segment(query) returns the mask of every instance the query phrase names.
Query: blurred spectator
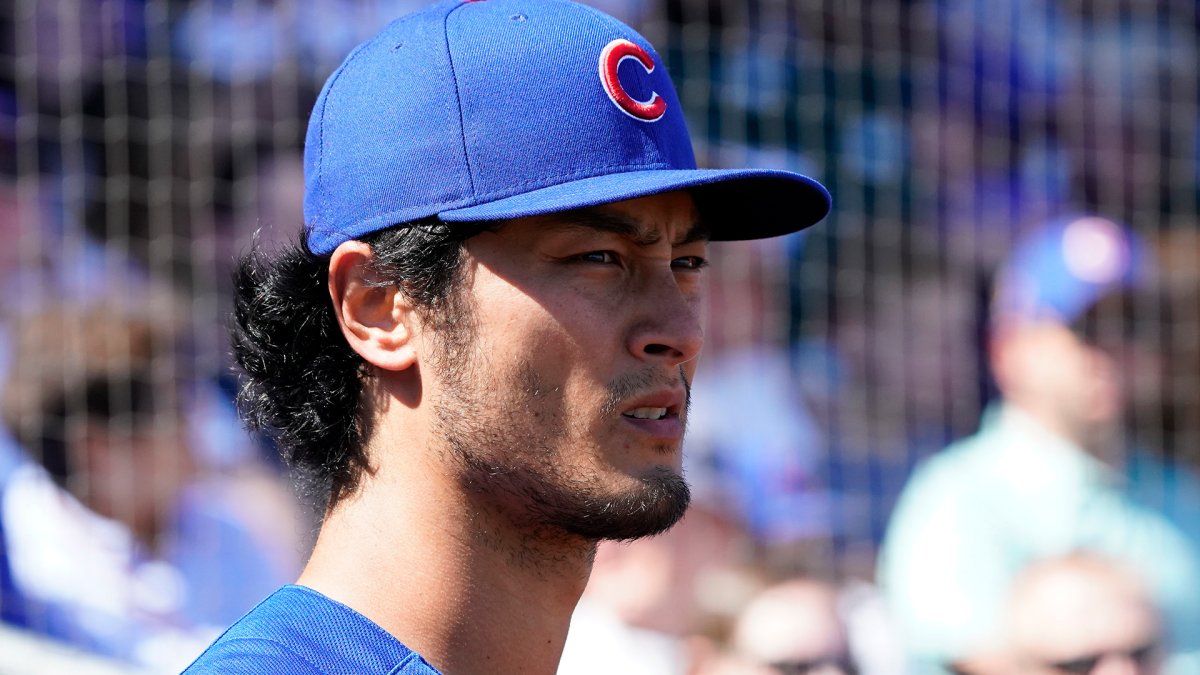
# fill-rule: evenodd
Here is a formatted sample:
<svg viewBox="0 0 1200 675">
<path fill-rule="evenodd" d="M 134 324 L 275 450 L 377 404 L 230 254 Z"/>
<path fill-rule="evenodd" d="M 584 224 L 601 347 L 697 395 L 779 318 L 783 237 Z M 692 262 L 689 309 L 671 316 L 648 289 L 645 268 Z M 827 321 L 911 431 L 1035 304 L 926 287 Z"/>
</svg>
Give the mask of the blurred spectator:
<svg viewBox="0 0 1200 675">
<path fill-rule="evenodd" d="M 1162 674 L 1163 642 L 1161 618 L 1147 590 L 1136 575 L 1111 560 L 1089 554 L 1071 554 L 1035 563 L 1022 572 L 1013 587 L 1005 617 L 1005 652 L 1010 672 L 1032 675 L 1057 675 L 1063 673 L 1078 673 L 1090 675 L 1158 675 Z"/>
<path fill-rule="evenodd" d="M 191 400 L 194 393 L 179 376 L 173 350 L 184 326 L 168 297 L 149 296 L 48 305 L 18 317 L 11 329 L 12 364 L 4 392 L 3 419 L 21 448 L 9 444 L 0 489 L 0 606 L 5 621 L 76 645 L 89 651 L 157 669 L 172 670 L 186 664 L 227 624 L 295 570 L 295 520 L 287 509 L 269 509 L 276 499 L 268 484 L 217 480 L 203 472 L 206 457 L 197 454 L 189 416 L 197 409 Z M 273 537 L 256 539 L 255 514 L 269 514 Z"/>
<path fill-rule="evenodd" d="M 745 578 L 739 565 L 744 556 L 745 535 L 735 523 L 702 505 L 691 508 L 682 521 L 665 534 L 631 542 L 605 542 L 600 545 L 587 589 L 575 612 L 558 671 L 560 675 L 596 675 L 618 673 L 625 675 L 680 675 L 691 672 L 704 644 L 720 637 L 721 623 L 729 618 L 752 586 L 738 581 Z"/>
<path fill-rule="evenodd" d="M 705 663 L 700 671 L 705 675 L 883 675 L 904 672 L 893 631 L 882 614 L 875 591 L 860 584 L 839 588 L 832 584 L 810 578 L 793 578 L 760 591 L 739 613 L 731 635 L 729 653 Z"/>
<path fill-rule="evenodd" d="M 706 353 L 693 384 L 685 458 L 689 481 L 698 500 L 727 509 L 740 517 L 757 541 L 768 546 L 786 546 L 801 540 L 824 539 L 829 536 L 829 499 L 820 477 L 823 444 L 819 429 L 808 414 L 782 338 L 786 331 L 780 314 L 771 310 L 779 304 L 771 303 L 772 275 L 782 275 L 783 253 L 778 244 L 762 242 L 723 243 L 722 257 L 713 263 L 709 307 L 714 320 L 706 329 Z"/>
<path fill-rule="evenodd" d="M 920 466 L 904 490 L 890 524 L 881 555 L 879 577 L 920 673 L 934 673 L 994 648 L 1003 602 L 1017 573 L 1031 561 L 1080 549 L 1118 558 L 1140 574 L 1163 609 L 1173 647 L 1183 652 L 1200 649 L 1200 562 L 1186 539 L 1161 514 L 1142 507 L 1125 495 L 1121 467 L 1123 387 L 1131 373 L 1124 371 L 1122 332 L 1105 329 L 1105 322 L 1088 321 L 1090 308 L 1115 293 L 1135 288 L 1147 270 L 1146 252 L 1141 242 L 1113 222 L 1090 216 L 1049 224 L 1021 241 L 998 276 L 990 328 L 990 364 L 1003 401 L 984 413 L 980 431 Z"/>
<path fill-rule="evenodd" d="M 4 419 L 24 448 L 39 462 L 16 463 L 3 485 L 2 516 L 6 578 L 12 582 L 4 599 L 6 619 L 106 655 L 142 662 L 145 649 L 157 650 L 164 640 L 173 651 L 190 639 L 177 620 L 183 596 L 180 575 L 152 555 L 167 539 L 171 503 L 194 469 L 184 443 L 181 392 L 155 372 L 155 363 L 174 337 L 171 315 L 157 312 L 136 318 L 124 315 L 116 305 L 101 303 L 87 307 L 61 307 L 22 317 L 15 328 L 12 372 L 4 393 Z"/>
<path fill-rule="evenodd" d="M 1004 581 L 1036 555 L 1070 547 L 1171 550 L 1177 538 L 1118 492 L 1152 507 L 1200 546 L 1200 454 L 1200 238 L 1197 234 L 1199 131 L 1196 91 L 1200 14 L 1190 0 L 902 0 L 852 3 L 700 0 L 582 0 L 658 33 L 706 166 L 770 165 L 823 176 L 839 204 L 827 227 L 809 234 L 797 275 L 804 306 L 791 318 L 812 354 L 793 370 L 782 336 L 780 270 L 745 264 L 741 284 L 713 307 L 710 347 L 698 376 L 687 460 L 697 502 L 724 509 L 727 546 L 750 548 L 738 527 L 749 522 L 757 543 L 833 539 L 832 565 L 854 577 L 874 568 L 874 553 L 910 465 L 963 434 L 980 417 L 974 353 L 978 271 L 996 268 L 1016 232 L 1080 207 L 1117 215 L 1163 237 L 1160 252 L 1173 274 L 1170 295 L 1109 318 L 1099 300 L 1061 320 L 1080 329 L 1094 317 L 1091 343 L 1135 326 L 1160 354 L 1122 347 L 1105 350 L 1129 398 L 1117 403 L 1131 423 L 1123 430 L 1116 415 L 1085 436 L 1113 442 L 1127 431 L 1152 452 L 1054 435 L 1011 390 L 986 416 L 982 436 L 924 468 L 897 515 L 889 549 L 924 536 L 896 565 L 925 580 L 899 599 L 918 636 L 941 631 L 953 642 L 1004 603 Z M 301 223 L 299 142 L 316 89 L 354 43 L 427 0 L 19 0 L 0 4 L 0 242 L 0 374 L 25 358 L 12 354 L 27 318 L 57 295 L 90 304 L 158 276 L 187 288 L 193 352 L 175 363 L 161 362 L 155 379 L 223 369 L 229 262 L 255 230 L 265 239 L 283 238 Z M 190 451 L 160 549 L 145 556 L 169 561 L 189 587 L 179 608 L 179 625 L 225 624 L 294 568 L 300 552 L 291 504 L 239 425 L 229 399 L 209 382 L 179 393 L 180 441 Z M 674 637 L 730 619 L 730 583 L 663 570 L 668 554 L 653 547 L 602 552 L 596 570 L 611 582 L 590 592 L 571 639 L 591 625 Z M 0 439 L 0 474 L 37 474 L 18 442 Z M 994 356 L 1031 351 L 1038 342 L 997 321 Z M 808 571 L 814 557 L 776 546 L 776 567 Z M 1064 367 L 1075 350 L 1042 337 L 1045 362 Z M 625 648 L 597 638 L 584 661 Z M 51 516 L 29 509 L 17 527 L 39 526 Z M 723 243 L 716 269 L 741 256 Z M 989 447 L 1011 437 L 1024 451 Z M 962 613 L 946 594 L 962 592 Z M 1180 592 L 1165 609 L 1196 596 Z M 645 592 L 647 578 L 670 579 Z M 1164 582 L 1146 584 L 1162 597 Z"/>
<path fill-rule="evenodd" d="M 837 592 L 829 585 L 809 580 L 793 580 L 766 590 L 755 598 L 740 615 L 734 630 L 732 642 L 735 653 L 765 672 L 781 675 L 854 675 L 859 671 L 851 653 L 846 629 L 839 611 Z"/>
</svg>

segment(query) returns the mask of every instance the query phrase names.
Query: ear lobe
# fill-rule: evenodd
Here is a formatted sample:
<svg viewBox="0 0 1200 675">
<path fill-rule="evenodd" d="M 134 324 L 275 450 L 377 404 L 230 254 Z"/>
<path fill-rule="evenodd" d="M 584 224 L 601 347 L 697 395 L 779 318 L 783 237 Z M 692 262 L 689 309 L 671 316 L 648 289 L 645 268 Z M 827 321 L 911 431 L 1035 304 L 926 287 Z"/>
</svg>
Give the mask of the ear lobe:
<svg viewBox="0 0 1200 675">
<path fill-rule="evenodd" d="M 337 247 L 330 258 L 328 286 L 335 313 L 343 334 L 352 349 L 368 362 L 384 370 L 401 371 L 414 365 L 417 361 L 413 331 L 416 319 L 414 309 L 396 285 L 379 285 L 367 266 L 374 256 L 368 244 L 357 241 L 347 241 Z"/>
</svg>

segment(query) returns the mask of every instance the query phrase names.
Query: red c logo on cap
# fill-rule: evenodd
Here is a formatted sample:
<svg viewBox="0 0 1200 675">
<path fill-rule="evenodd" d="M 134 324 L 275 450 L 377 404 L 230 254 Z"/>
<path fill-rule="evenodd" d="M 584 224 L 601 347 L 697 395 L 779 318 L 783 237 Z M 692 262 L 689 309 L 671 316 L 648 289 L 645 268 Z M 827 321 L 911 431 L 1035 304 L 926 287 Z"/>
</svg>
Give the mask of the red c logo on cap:
<svg viewBox="0 0 1200 675">
<path fill-rule="evenodd" d="M 618 69 L 621 63 L 628 59 L 636 59 L 648 74 L 654 71 L 655 65 L 653 60 L 644 48 L 626 39 L 615 39 L 606 45 L 601 53 L 599 61 L 599 72 L 602 85 L 609 98 L 622 112 L 640 121 L 655 122 L 662 118 L 667 108 L 667 103 L 657 92 L 653 92 L 649 101 L 637 101 L 622 86 L 618 77 Z"/>
</svg>

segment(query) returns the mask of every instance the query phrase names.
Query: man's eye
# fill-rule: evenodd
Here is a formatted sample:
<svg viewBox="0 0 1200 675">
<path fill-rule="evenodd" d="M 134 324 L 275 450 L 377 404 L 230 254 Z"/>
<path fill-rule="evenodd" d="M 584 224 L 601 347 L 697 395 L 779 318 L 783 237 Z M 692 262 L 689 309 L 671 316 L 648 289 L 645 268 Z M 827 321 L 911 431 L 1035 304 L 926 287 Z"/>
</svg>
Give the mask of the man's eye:
<svg viewBox="0 0 1200 675">
<path fill-rule="evenodd" d="M 592 251 L 575 256 L 578 261 L 599 264 L 614 264 L 619 261 L 615 253 L 611 251 Z"/>
<path fill-rule="evenodd" d="M 706 258 L 699 256 L 683 256 L 672 261 L 672 267 L 677 269 L 694 270 L 699 270 L 706 267 L 710 264 Z"/>
</svg>

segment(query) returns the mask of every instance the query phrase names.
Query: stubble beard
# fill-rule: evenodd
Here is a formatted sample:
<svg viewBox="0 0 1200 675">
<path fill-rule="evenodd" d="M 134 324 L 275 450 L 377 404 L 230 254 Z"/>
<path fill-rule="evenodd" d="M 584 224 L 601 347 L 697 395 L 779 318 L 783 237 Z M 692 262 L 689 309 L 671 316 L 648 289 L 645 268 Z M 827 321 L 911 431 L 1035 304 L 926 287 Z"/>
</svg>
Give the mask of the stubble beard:
<svg viewBox="0 0 1200 675">
<path fill-rule="evenodd" d="M 507 505 L 507 514 L 515 525 L 537 535 L 567 534 L 590 541 L 637 539 L 663 533 L 682 518 L 690 502 L 690 489 L 680 473 L 662 465 L 638 475 L 636 486 L 613 490 L 595 469 L 564 464 L 564 450 L 570 442 L 587 442 L 571 425 L 560 390 L 545 387 L 535 367 L 526 360 L 508 372 L 492 369 L 477 349 L 474 325 L 467 319 L 439 333 L 439 353 L 435 363 L 443 393 L 432 402 L 436 427 L 465 491 L 491 498 L 490 503 Z M 646 371 L 619 378 L 608 385 L 608 402 L 592 415 L 617 416 L 619 403 L 631 395 L 672 378 Z M 679 450 L 666 446 L 655 449 L 665 454 Z M 680 369 L 679 377 L 686 388 L 689 384 Z"/>
</svg>

